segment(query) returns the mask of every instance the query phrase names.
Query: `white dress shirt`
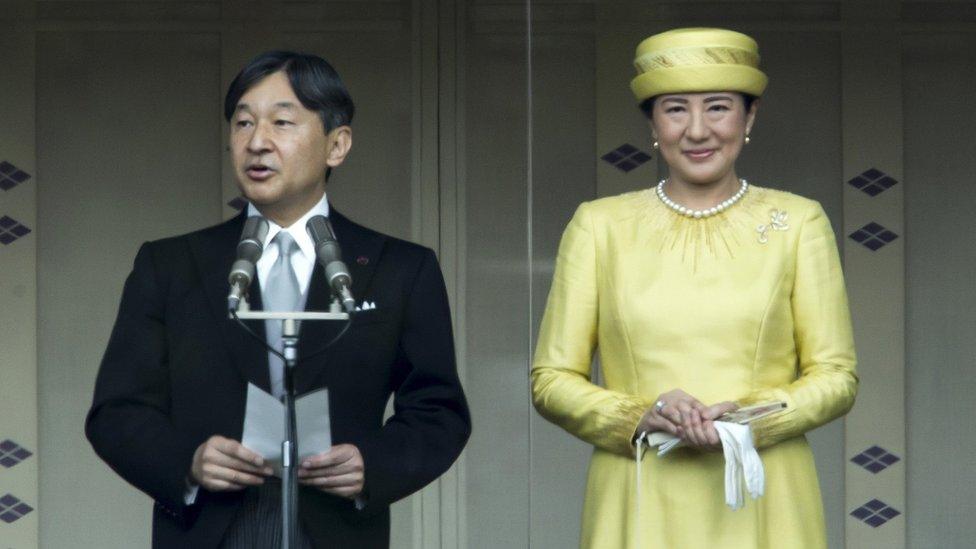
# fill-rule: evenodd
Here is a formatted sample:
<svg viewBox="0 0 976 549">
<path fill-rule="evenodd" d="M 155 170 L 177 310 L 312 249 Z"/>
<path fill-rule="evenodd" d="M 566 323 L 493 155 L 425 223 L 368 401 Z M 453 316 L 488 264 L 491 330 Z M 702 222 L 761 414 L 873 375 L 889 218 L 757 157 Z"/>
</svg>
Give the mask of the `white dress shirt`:
<svg viewBox="0 0 976 549">
<path fill-rule="evenodd" d="M 265 287 L 271 269 L 278 257 L 279 251 L 277 246 L 268 245 L 281 230 L 288 231 L 299 247 L 301 252 L 293 254 L 291 258 L 292 266 L 297 279 L 302 296 L 300 303 L 304 304 L 316 260 L 316 255 L 313 241 L 306 231 L 305 226 L 308 220 L 315 215 L 329 216 L 329 205 L 327 201 L 327 197 L 324 193 L 321 200 L 293 224 L 287 228 L 283 228 L 272 220 L 268 219 L 269 229 L 264 244 L 264 251 L 256 266 L 257 275 L 261 286 Z M 249 204 L 247 216 L 260 216 L 261 214 L 253 204 Z"/>
</svg>

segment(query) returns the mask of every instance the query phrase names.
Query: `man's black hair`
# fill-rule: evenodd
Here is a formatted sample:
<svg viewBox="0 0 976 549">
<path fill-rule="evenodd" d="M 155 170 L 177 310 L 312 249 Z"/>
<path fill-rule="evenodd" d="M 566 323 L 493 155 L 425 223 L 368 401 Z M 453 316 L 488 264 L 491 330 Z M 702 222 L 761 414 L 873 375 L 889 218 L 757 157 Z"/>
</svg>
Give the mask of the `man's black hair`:
<svg viewBox="0 0 976 549">
<path fill-rule="evenodd" d="M 230 121 L 242 96 L 253 86 L 266 77 L 278 71 L 284 71 L 296 96 L 305 108 L 318 112 L 326 133 L 337 127 L 351 124 L 355 109 L 351 97 L 335 69 L 324 59 L 314 55 L 289 51 L 270 51 L 261 54 L 251 60 L 237 75 L 230 85 L 226 95 L 224 106 L 225 120 Z"/>
</svg>

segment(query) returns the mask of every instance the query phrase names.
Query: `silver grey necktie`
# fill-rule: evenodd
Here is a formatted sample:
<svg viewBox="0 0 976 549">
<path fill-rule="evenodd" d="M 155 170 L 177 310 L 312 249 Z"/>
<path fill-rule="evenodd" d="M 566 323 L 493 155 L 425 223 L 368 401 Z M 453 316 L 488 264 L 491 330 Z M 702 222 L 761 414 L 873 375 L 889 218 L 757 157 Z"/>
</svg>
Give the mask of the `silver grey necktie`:
<svg viewBox="0 0 976 549">
<path fill-rule="evenodd" d="M 287 231 L 281 230 L 273 240 L 277 243 L 279 254 L 269 273 L 267 282 L 262 289 L 263 304 L 266 311 L 295 311 L 300 301 L 301 295 L 298 281 L 291 262 L 291 257 L 298 249 L 297 243 Z M 269 352 L 269 370 L 273 397 L 281 399 L 284 395 L 284 363 L 279 357 Z M 282 322 L 278 320 L 265 320 L 268 343 L 280 352 L 282 348 Z"/>
</svg>

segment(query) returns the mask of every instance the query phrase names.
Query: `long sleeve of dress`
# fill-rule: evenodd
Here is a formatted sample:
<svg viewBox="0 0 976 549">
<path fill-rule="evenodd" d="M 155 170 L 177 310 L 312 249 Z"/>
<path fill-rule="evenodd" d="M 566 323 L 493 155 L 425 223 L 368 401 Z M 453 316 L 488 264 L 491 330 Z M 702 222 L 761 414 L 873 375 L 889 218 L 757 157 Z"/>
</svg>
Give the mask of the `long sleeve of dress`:
<svg viewBox="0 0 976 549">
<path fill-rule="evenodd" d="M 786 401 L 788 410 L 752 424 L 756 447 L 765 447 L 806 432 L 845 414 L 853 405 L 858 385 L 855 354 L 848 303 L 841 266 L 833 232 L 822 208 L 817 204 L 807 215 L 800 226 L 794 284 L 791 300 L 794 318 L 794 334 L 797 350 L 799 372 L 796 380 L 784 387 L 760 387 L 738 402 L 743 405 L 775 400 Z"/>
<path fill-rule="evenodd" d="M 625 455 L 633 455 L 631 439 L 642 416 L 652 403 L 641 397 L 599 387 L 590 381 L 592 357 L 598 341 L 598 261 L 592 225 L 585 204 L 580 206 L 564 233 L 560 244 L 553 281 L 540 331 L 531 374 L 533 403 L 541 415 L 581 439 L 596 446 Z"/>
</svg>

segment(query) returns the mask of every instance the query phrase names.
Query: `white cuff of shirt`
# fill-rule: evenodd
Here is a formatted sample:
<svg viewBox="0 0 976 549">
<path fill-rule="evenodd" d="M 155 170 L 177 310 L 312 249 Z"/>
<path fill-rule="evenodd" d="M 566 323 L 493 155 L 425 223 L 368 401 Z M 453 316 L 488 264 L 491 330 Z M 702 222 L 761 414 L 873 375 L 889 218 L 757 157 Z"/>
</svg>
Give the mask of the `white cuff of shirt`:
<svg viewBox="0 0 976 549">
<path fill-rule="evenodd" d="M 189 506 L 194 504 L 198 494 L 200 486 L 198 484 L 192 483 L 188 478 L 186 481 L 186 488 L 184 492 L 184 503 Z"/>
</svg>

